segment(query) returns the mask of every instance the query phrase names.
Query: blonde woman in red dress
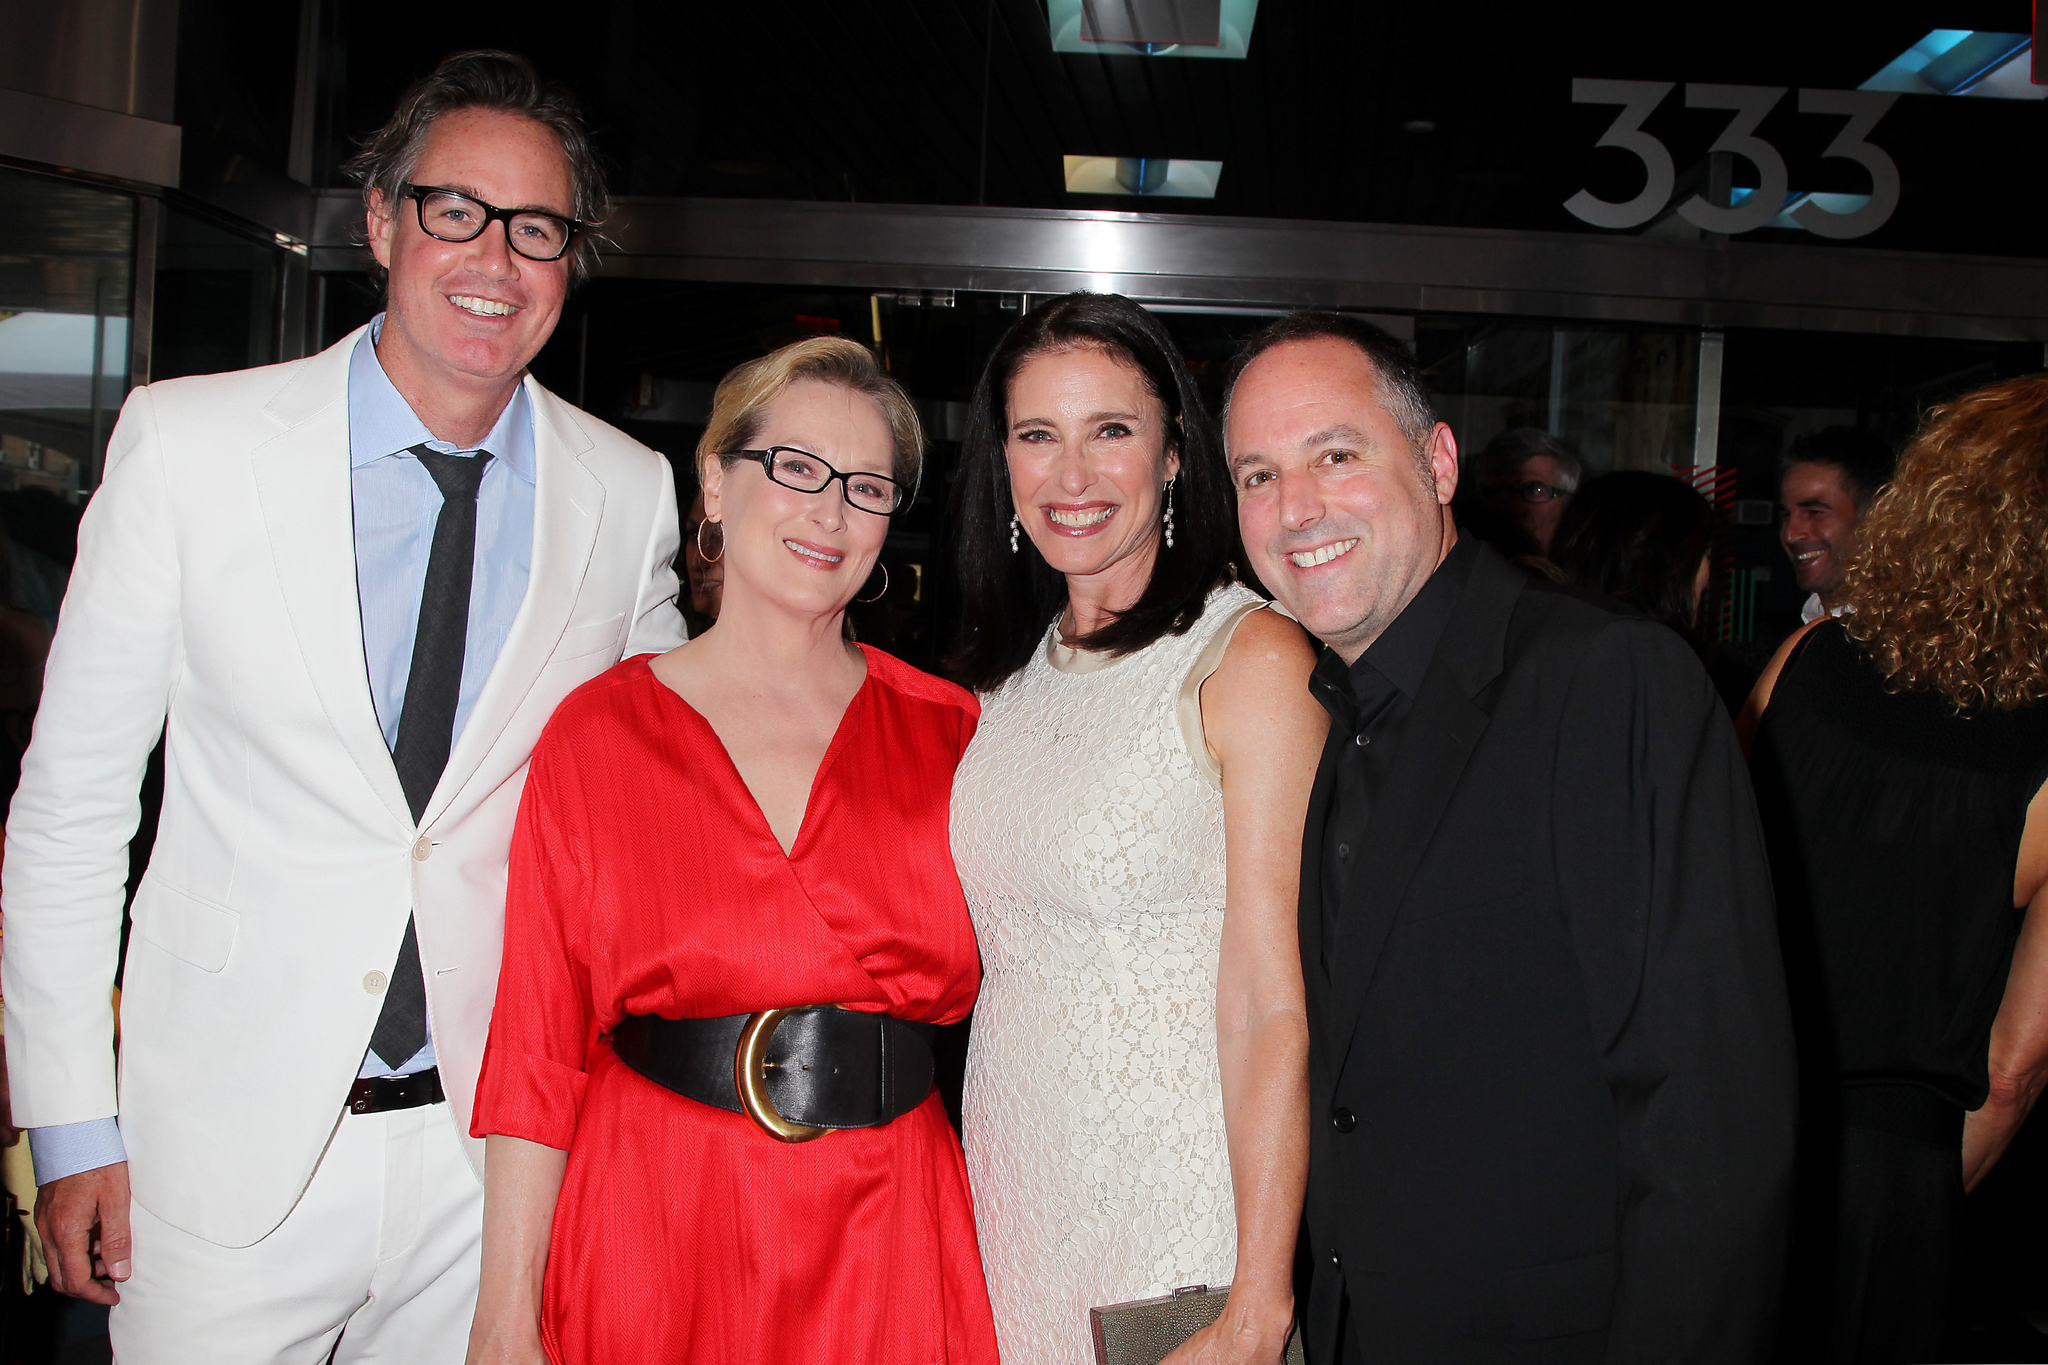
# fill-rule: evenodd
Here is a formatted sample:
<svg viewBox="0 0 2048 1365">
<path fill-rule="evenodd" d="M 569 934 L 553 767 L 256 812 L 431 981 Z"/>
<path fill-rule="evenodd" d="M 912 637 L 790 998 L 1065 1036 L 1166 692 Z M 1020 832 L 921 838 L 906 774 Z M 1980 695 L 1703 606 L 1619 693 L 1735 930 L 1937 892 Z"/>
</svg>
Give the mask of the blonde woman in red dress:
<svg viewBox="0 0 2048 1365">
<path fill-rule="evenodd" d="M 988 1363 L 998 1359 L 961 1150 L 931 1083 L 930 1026 L 964 1018 L 980 986 L 976 942 L 947 844 L 952 774 L 979 718 L 971 694 L 842 638 L 842 612 L 870 583 L 891 519 L 914 487 L 923 443 L 913 406 L 860 345 L 818 337 L 736 369 L 720 386 L 699 456 L 707 519 L 723 524 L 724 599 L 716 626 L 668 655 L 628 660 L 569 696 L 536 746 L 511 859 L 504 962 L 472 1129 L 488 1141 L 483 1279 L 468 1359 L 498 1365 Z"/>
</svg>

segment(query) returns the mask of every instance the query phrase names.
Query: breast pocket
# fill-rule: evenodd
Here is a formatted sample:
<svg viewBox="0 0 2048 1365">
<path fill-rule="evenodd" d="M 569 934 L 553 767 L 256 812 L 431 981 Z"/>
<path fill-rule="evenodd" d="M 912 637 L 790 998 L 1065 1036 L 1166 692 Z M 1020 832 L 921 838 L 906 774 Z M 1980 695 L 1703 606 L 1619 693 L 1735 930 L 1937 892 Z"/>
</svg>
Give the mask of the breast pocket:
<svg viewBox="0 0 2048 1365">
<path fill-rule="evenodd" d="M 221 972 L 229 959 L 239 928 L 240 915 L 227 907 L 159 881 L 146 881 L 138 893 L 133 914 L 134 932 L 145 941 L 185 963 L 210 973 Z"/>
<path fill-rule="evenodd" d="M 616 659 L 622 644 L 626 620 L 622 613 L 600 621 L 572 627 L 565 631 L 550 657 L 549 664 L 558 664 L 587 659 L 591 656 L 608 653 Z"/>
</svg>

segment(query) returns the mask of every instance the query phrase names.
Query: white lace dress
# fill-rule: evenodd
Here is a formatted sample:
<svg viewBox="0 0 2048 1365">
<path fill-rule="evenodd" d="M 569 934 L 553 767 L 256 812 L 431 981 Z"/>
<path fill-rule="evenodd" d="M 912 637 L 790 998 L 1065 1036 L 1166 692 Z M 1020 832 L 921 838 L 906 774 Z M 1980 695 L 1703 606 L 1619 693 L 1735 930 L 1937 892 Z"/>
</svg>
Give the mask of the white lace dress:
<svg viewBox="0 0 2048 1365">
<path fill-rule="evenodd" d="M 1120 660 L 1076 654 L 1053 641 L 984 702 L 980 727 L 955 776 L 952 847 L 980 941 L 984 972 L 967 1061 L 963 1127 L 980 1243 L 1004 1365 L 1086 1365 L 1094 1359 L 1086 1310 L 1198 1283 L 1228 1284 L 1234 1272 L 1236 1237 L 1215 1032 L 1216 977 L 1226 895 L 1222 796 L 1200 735 L 1197 687 L 1219 661 L 1230 631 L 1261 599 L 1233 583 L 1214 592 L 1194 628 Z"/>
</svg>

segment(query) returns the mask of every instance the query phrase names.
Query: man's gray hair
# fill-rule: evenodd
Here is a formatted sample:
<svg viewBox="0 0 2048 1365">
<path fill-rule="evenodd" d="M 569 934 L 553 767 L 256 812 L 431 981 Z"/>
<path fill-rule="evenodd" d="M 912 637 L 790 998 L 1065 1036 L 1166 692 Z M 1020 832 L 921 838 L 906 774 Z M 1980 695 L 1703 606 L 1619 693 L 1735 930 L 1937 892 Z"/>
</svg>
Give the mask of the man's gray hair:
<svg viewBox="0 0 2048 1365">
<path fill-rule="evenodd" d="M 1516 482 L 1523 464 L 1537 456 L 1549 456 L 1558 466 L 1558 491 L 1567 495 L 1576 493 L 1583 474 L 1583 462 L 1571 444 L 1540 428 L 1520 427 L 1506 430 L 1495 436 L 1475 457 L 1475 469 L 1481 484 L 1504 484 Z"/>
<path fill-rule="evenodd" d="M 362 187 L 366 209 L 373 191 L 381 196 L 388 212 L 400 213 L 401 187 L 411 181 L 434 124 L 445 114 L 471 109 L 505 112 L 531 120 L 557 136 L 568 162 L 574 199 L 572 214 L 589 229 L 579 235 L 571 254 L 573 276 L 578 282 L 587 276 L 595 260 L 596 228 L 607 219 L 612 208 L 603 167 L 585 127 L 577 100 L 565 87 L 542 81 L 532 64 L 520 55 L 481 49 L 451 55 L 406 91 L 389 121 L 363 141 L 358 152 L 343 165 L 344 172 Z M 371 272 L 381 287 L 385 271 L 373 263 Z"/>
<path fill-rule="evenodd" d="M 1246 339 L 1231 362 L 1226 379 L 1225 416 L 1236 384 L 1246 367 L 1264 351 L 1283 344 L 1329 338 L 1346 342 L 1360 350 L 1373 363 L 1381 402 L 1411 445 L 1427 478 L 1433 479 L 1428 453 L 1429 439 L 1439 419 L 1410 348 L 1380 326 L 1355 316 L 1319 311 L 1290 313 L 1262 327 Z"/>
</svg>

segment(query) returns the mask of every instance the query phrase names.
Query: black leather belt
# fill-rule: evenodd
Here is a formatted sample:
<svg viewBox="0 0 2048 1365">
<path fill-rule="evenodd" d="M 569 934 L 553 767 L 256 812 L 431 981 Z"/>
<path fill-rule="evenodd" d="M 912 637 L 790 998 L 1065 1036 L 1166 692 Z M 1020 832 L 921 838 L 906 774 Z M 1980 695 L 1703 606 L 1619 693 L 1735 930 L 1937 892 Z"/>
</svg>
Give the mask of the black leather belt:
<svg viewBox="0 0 2048 1365">
<path fill-rule="evenodd" d="M 408 1109 L 442 1102 L 445 1098 L 437 1067 L 409 1075 L 360 1078 L 352 1085 L 347 1106 L 350 1113 L 363 1114 Z"/>
<path fill-rule="evenodd" d="M 811 1006 L 713 1018 L 669 1020 L 658 1016 L 626 1016 L 610 1035 L 618 1057 L 640 1075 L 691 1099 L 753 1118 L 769 1135 L 786 1142 L 804 1142 L 836 1129 L 883 1126 L 918 1106 L 930 1092 L 934 1081 L 933 1026 L 835 1006 Z"/>
</svg>

